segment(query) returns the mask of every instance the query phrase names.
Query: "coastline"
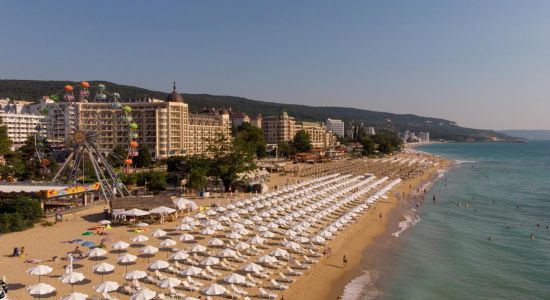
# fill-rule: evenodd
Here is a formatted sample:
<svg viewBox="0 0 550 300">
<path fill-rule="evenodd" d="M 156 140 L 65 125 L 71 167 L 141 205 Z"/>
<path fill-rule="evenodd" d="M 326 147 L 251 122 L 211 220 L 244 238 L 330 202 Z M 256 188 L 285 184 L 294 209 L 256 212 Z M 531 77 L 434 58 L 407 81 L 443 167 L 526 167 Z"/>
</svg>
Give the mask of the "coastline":
<svg viewBox="0 0 550 300">
<path fill-rule="evenodd" d="M 381 242 L 381 237 L 389 233 L 390 228 L 396 228 L 401 220 L 398 207 L 409 207 L 412 201 L 407 198 L 421 187 L 427 189 L 441 178 L 439 174 L 447 170 L 453 165 L 453 161 L 429 154 L 431 156 L 439 159 L 440 164 L 429 168 L 420 175 L 403 181 L 396 187 L 386 200 L 377 202 L 354 224 L 327 244 L 332 250 L 332 254 L 321 259 L 319 264 L 315 265 L 307 274 L 298 280 L 284 293 L 285 299 L 336 299 L 344 294 L 346 287 L 353 279 L 363 275 L 365 260 L 377 259 L 374 257 L 365 258 L 364 254 L 366 250 Z M 343 267 L 342 259 L 345 254 L 348 261 L 347 267 Z M 395 196 L 404 193 L 404 198 Z M 382 214 L 382 220 L 378 217 Z"/>
</svg>

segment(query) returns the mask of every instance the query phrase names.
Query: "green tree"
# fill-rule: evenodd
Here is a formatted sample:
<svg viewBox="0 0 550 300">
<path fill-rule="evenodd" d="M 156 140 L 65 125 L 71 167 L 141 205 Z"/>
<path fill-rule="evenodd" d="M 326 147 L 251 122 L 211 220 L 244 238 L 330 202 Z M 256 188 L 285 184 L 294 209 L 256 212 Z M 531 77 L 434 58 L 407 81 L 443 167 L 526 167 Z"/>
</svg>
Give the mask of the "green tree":
<svg viewBox="0 0 550 300">
<path fill-rule="evenodd" d="M 297 132 L 296 133 L 292 142 L 291 145 L 297 152 L 307 152 L 312 148 L 310 136 L 305 130 L 301 130 Z"/>
<path fill-rule="evenodd" d="M 128 154 L 128 148 L 123 146 L 124 145 L 116 145 L 113 150 L 109 155 L 107 159 L 110 165 L 114 167 L 119 167 L 123 166 L 125 160 Z"/>
<path fill-rule="evenodd" d="M 188 184 L 190 188 L 195 190 L 198 191 L 204 191 L 204 190 L 208 184 L 208 179 L 206 170 L 199 168 L 194 168 L 189 175 L 189 180 Z"/>
<path fill-rule="evenodd" d="M 149 146 L 145 144 L 140 144 L 138 147 L 138 156 L 134 158 L 135 165 L 138 167 L 143 168 L 147 168 L 151 166 L 153 161 L 151 153 L 151 150 Z"/>
<path fill-rule="evenodd" d="M 255 165 L 253 164 L 254 154 L 242 147 L 240 143 L 227 139 L 224 135 L 219 135 L 214 142 L 208 149 L 212 156 L 209 172 L 211 176 L 217 176 L 222 182 L 226 192 L 234 189 L 234 185 L 238 179 L 238 174 L 244 172 L 254 169 Z"/>
<path fill-rule="evenodd" d="M 148 189 L 146 190 L 156 194 L 166 189 L 166 177 L 164 173 L 155 171 L 155 172 L 140 173 L 136 176 L 138 177 L 137 182 L 137 186 L 144 186 Z"/>
<path fill-rule="evenodd" d="M 261 158 L 265 157 L 267 155 L 266 148 L 266 143 L 264 137 L 263 130 L 257 127 L 253 126 L 249 122 L 244 122 L 236 128 L 235 139 L 235 143 L 244 150 L 248 151 L 256 155 L 256 157 Z"/>
<path fill-rule="evenodd" d="M 278 143 L 278 147 L 277 152 L 278 150 L 278 155 L 284 157 L 288 158 L 293 155 L 295 154 L 295 152 L 294 150 L 288 142 L 284 141 Z"/>
<path fill-rule="evenodd" d="M 0 155 L 4 155 L 10 152 L 11 152 L 12 141 L 9 138 L 7 132 L 7 127 L 5 126 L 0 126 Z"/>
<path fill-rule="evenodd" d="M 363 155 L 369 155 L 374 153 L 375 149 L 375 144 L 373 138 L 370 136 L 367 135 L 363 136 L 360 142 L 362 144 L 363 148 Z"/>
</svg>

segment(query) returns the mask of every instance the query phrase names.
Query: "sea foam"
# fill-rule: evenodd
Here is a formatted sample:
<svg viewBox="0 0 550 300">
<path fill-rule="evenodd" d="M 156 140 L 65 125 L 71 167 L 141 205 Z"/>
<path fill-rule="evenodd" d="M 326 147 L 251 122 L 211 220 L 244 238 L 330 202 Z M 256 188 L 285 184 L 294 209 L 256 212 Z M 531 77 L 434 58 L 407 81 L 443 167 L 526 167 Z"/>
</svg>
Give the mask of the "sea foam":
<svg viewBox="0 0 550 300">
<path fill-rule="evenodd" d="M 379 276 L 378 272 L 374 270 L 366 270 L 363 274 L 355 278 L 346 285 L 344 292 L 342 296 L 343 300 L 373 299 L 381 295 L 381 291 L 375 288 L 374 287 L 374 283 L 378 280 Z"/>
<path fill-rule="evenodd" d="M 392 233 L 392 237 L 393 236 L 397 238 L 406 230 L 411 227 L 417 224 L 421 219 L 419 215 L 415 214 L 404 214 L 404 216 L 405 220 L 398 223 L 398 227 L 401 229 L 399 231 Z"/>
</svg>

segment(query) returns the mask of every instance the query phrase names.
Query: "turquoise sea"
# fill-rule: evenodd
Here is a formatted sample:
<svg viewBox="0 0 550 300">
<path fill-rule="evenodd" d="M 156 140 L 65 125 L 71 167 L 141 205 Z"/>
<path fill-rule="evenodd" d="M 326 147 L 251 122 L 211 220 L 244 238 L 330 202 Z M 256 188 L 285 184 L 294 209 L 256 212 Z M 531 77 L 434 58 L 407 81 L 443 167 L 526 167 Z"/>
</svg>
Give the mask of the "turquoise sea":
<svg viewBox="0 0 550 300">
<path fill-rule="evenodd" d="M 383 258 L 381 262 L 370 262 L 366 256 L 365 276 L 371 282 L 363 286 L 362 299 L 380 299 L 387 300 L 408 299 L 550 299 L 550 228 L 550 171 L 550 141 L 529 141 L 522 143 L 482 143 L 425 145 L 416 149 L 458 161 L 456 165 L 446 173 L 428 192 L 424 203 L 408 229 L 397 237 L 387 237 L 382 246 L 374 250 Z M 437 202 L 431 201 L 434 194 Z M 365 255 L 374 255 L 367 251 Z"/>
</svg>

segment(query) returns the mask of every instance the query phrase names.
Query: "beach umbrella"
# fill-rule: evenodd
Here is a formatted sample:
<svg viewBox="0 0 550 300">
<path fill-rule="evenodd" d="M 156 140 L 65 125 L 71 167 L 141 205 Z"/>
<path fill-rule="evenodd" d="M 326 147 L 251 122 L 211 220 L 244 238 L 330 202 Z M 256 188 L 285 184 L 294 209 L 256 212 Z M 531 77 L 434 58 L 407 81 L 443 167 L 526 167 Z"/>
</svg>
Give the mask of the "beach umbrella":
<svg viewBox="0 0 550 300">
<path fill-rule="evenodd" d="M 216 210 L 218 212 L 225 212 L 227 209 L 225 207 L 219 206 L 221 207 L 217 207 Z"/>
<path fill-rule="evenodd" d="M 95 292 L 100 293 L 107 293 L 109 292 L 118 290 L 120 286 L 117 282 L 109 281 L 105 281 L 95 287 Z"/>
<path fill-rule="evenodd" d="M 104 257 L 107 253 L 107 251 L 101 248 L 94 248 L 88 253 L 88 257 L 93 258 L 100 257 Z"/>
<path fill-rule="evenodd" d="M 127 273 L 128 264 L 135 262 L 137 260 L 137 256 L 127 253 L 126 254 L 119 256 L 116 259 L 117 263 L 126 265 L 125 266 L 126 270 Z"/>
<path fill-rule="evenodd" d="M 186 223 L 183 223 L 179 225 L 175 228 L 178 230 L 185 231 L 189 231 L 194 229 L 190 224 Z"/>
<path fill-rule="evenodd" d="M 203 270 L 197 267 L 191 266 L 181 271 L 180 274 L 186 276 L 194 276 L 202 273 L 203 271 Z"/>
<path fill-rule="evenodd" d="M 66 284 L 71 284 L 71 292 L 73 292 L 74 284 L 82 281 L 86 278 L 83 273 L 75 272 L 74 271 L 65 274 L 60 277 L 61 282 L 65 283 Z"/>
<path fill-rule="evenodd" d="M 303 244 L 310 242 L 310 239 L 306 237 L 299 237 L 295 240 L 301 243 L 305 243 Z"/>
<path fill-rule="evenodd" d="M 150 226 L 148 225 L 150 224 L 143 222 L 139 222 L 141 223 L 137 223 L 135 226 L 142 228 Z"/>
<path fill-rule="evenodd" d="M 159 270 L 168 268 L 171 265 L 167 262 L 162 260 L 156 260 L 155 262 L 150 265 L 149 264 L 149 269 L 154 270 Z"/>
<path fill-rule="evenodd" d="M 174 240 L 170 239 L 166 239 L 164 240 L 163 240 L 158 244 L 162 247 L 167 247 L 165 248 L 171 247 L 176 245 L 178 243 Z"/>
<path fill-rule="evenodd" d="M 175 209 L 164 206 L 161 206 L 154 208 L 149 211 L 150 213 L 155 214 L 168 214 L 176 212 L 176 210 Z"/>
<path fill-rule="evenodd" d="M 102 282 L 103 282 L 104 274 L 107 273 L 112 272 L 115 268 L 115 266 L 105 262 L 103 262 L 99 264 L 94 266 L 93 269 L 95 273 L 97 273 L 101 274 L 102 278 Z"/>
<path fill-rule="evenodd" d="M 292 241 L 290 241 L 286 243 L 285 242 L 284 246 L 289 249 L 293 250 L 297 250 L 301 248 L 302 247 L 298 244 Z M 278 250 L 280 249 L 277 249 L 274 251 Z M 281 248 L 280 250 L 282 250 Z"/>
<path fill-rule="evenodd" d="M 200 232 L 201 234 L 206 235 L 212 235 L 216 233 L 216 231 L 212 230 L 212 229 L 208 227 L 206 228 Z"/>
<path fill-rule="evenodd" d="M 109 220 L 102 220 L 97 223 L 101 225 L 106 225 L 111 224 L 111 221 Z"/>
<path fill-rule="evenodd" d="M 264 241 L 266 241 L 262 238 L 258 236 L 254 236 L 254 237 L 248 240 L 248 243 L 253 245 L 258 244 L 263 244 Z"/>
<path fill-rule="evenodd" d="M 197 204 L 193 201 L 183 198 L 178 198 L 173 200 L 174 205 L 180 210 L 187 209 L 191 210 L 193 211 L 198 209 L 199 208 Z"/>
<path fill-rule="evenodd" d="M 257 264 L 253 263 L 249 263 L 243 267 L 242 270 L 248 272 L 258 273 L 263 271 L 263 267 Z"/>
<path fill-rule="evenodd" d="M 265 232 L 269 230 L 270 229 L 265 226 L 261 225 L 257 227 L 256 230 L 256 231 L 261 232 L 259 233 Z"/>
<path fill-rule="evenodd" d="M 217 255 L 220 257 L 236 257 L 237 254 L 236 251 L 235 251 L 231 249 L 227 248 L 223 250 Z"/>
<path fill-rule="evenodd" d="M 226 293 L 226 289 L 222 286 L 217 284 L 212 284 L 202 289 L 201 292 L 205 295 L 212 296 L 221 295 L 225 293 Z"/>
<path fill-rule="evenodd" d="M 207 249 L 207 248 L 199 244 L 198 244 L 194 246 L 193 246 L 190 251 L 190 252 L 195 253 L 201 253 L 206 251 Z"/>
<path fill-rule="evenodd" d="M 146 288 L 143 288 L 136 293 L 132 295 L 130 299 L 133 300 L 149 300 L 153 299 L 156 295 L 156 292 L 150 290 Z"/>
<path fill-rule="evenodd" d="M 237 230 L 237 234 L 238 233 L 241 235 L 246 236 L 244 235 L 249 235 L 250 233 L 250 231 L 245 228 L 240 228 L 242 229 Z"/>
<path fill-rule="evenodd" d="M 138 280 L 147 277 L 147 273 L 143 271 L 139 270 L 132 270 L 124 275 L 124 278 L 127 280 Z"/>
<path fill-rule="evenodd" d="M 233 273 L 229 275 L 225 277 L 224 276 L 224 281 L 228 283 L 235 284 L 241 284 L 246 282 L 246 278 L 243 276 L 236 273 Z"/>
<path fill-rule="evenodd" d="M 250 245 L 248 243 L 242 242 L 238 242 L 235 246 L 234 248 L 237 250 L 241 251 L 246 250 L 250 248 Z"/>
<path fill-rule="evenodd" d="M 149 245 L 142 248 L 141 248 L 139 252 L 142 254 L 148 255 L 147 257 L 148 263 L 149 261 L 149 256 L 152 255 L 153 255 L 159 251 L 159 249 L 155 247 Z"/>
<path fill-rule="evenodd" d="M 77 292 L 74 292 L 70 294 L 61 298 L 61 300 L 84 300 L 88 299 L 88 295 Z"/>
<path fill-rule="evenodd" d="M 27 273 L 31 275 L 37 275 L 38 277 L 38 281 L 40 284 L 40 276 L 48 274 L 53 271 L 53 268 L 50 267 L 46 265 L 37 265 L 27 270 Z"/>
<path fill-rule="evenodd" d="M 195 239 L 194 236 L 193 236 L 189 234 L 185 233 L 181 235 L 178 238 L 179 240 L 184 242 L 193 241 Z"/>
<path fill-rule="evenodd" d="M 245 226 L 243 224 L 239 223 L 234 223 L 231 227 L 236 230 L 245 228 Z"/>
<path fill-rule="evenodd" d="M 317 235 L 312 238 L 311 239 L 312 242 L 316 244 L 323 244 L 326 240 L 325 238 L 319 235 Z"/>
<path fill-rule="evenodd" d="M 186 260 L 189 256 L 190 255 L 186 252 L 182 250 L 181 250 L 171 255 L 170 259 L 177 261 Z"/>
<path fill-rule="evenodd" d="M 222 246 L 224 243 L 224 241 L 220 239 L 216 238 L 212 238 L 214 239 L 209 240 L 208 245 L 211 246 Z"/>
<path fill-rule="evenodd" d="M 134 237 L 131 240 L 132 242 L 137 243 L 141 243 L 149 240 L 149 238 L 147 236 L 143 235 L 138 235 Z"/>
<path fill-rule="evenodd" d="M 276 235 L 272 232 L 270 231 L 266 231 L 262 233 L 261 232 L 261 237 L 266 238 L 274 238 L 275 236 Z"/>
<path fill-rule="evenodd" d="M 274 257 L 269 255 L 264 255 L 258 259 L 258 262 L 263 263 L 276 263 L 278 261 L 277 258 Z"/>
<path fill-rule="evenodd" d="M 217 257 L 214 257 L 210 256 L 201 261 L 200 264 L 204 266 L 208 266 L 215 265 L 219 264 L 220 261 L 219 260 Z"/>
<path fill-rule="evenodd" d="M 220 224 L 215 224 L 210 227 L 213 230 L 220 231 L 225 230 L 225 227 Z"/>
<path fill-rule="evenodd" d="M 150 213 L 146 211 L 134 208 L 121 213 L 121 215 L 128 216 L 134 216 L 132 217 L 143 216 L 150 215 Z"/>
<path fill-rule="evenodd" d="M 184 223 L 189 223 L 195 221 L 195 219 L 191 217 L 187 216 L 183 218 L 182 218 L 181 222 Z"/>
<path fill-rule="evenodd" d="M 213 216 L 217 214 L 218 213 L 214 210 L 211 209 L 207 210 L 205 214 L 209 216 Z"/>
<path fill-rule="evenodd" d="M 48 284 L 43 283 L 39 283 L 37 284 L 32 286 L 27 289 L 27 290 L 30 295 L 37 296 L 41 297 L 39 296 L 47 295 L 53 293 L 56 289 L 52 286 Z"/>
<path fill-rule="evenodd" d="M 159 229 L 154 230 L 151 234 L 153 237 L 157 238 L 161 238 L 166 236 L 167 234 L 167 232 L 166 231 Z"/>
<path fill-rule="evenodd" d="M 237 232 L 232 232 L 228 234 L 227 237 L 231 239 L 238 239 L 242 238 L 242 235 Z"/>
<path fill-rule="evenodd" d="M 114 250 L 122 250 L 128 248 L 130 245 L 127 243 L 123 241 L 119 241 L 112 244 L 111 247 Z"/>
<path fill-rule="evenodd" d="M 174 288 L 178 286 L 182 283 L 182 281 L 176 278 L 170 277 L 166 279 L 160 281 L 158 286 L 161 288 L 170 289 Z"/>
</svg>

